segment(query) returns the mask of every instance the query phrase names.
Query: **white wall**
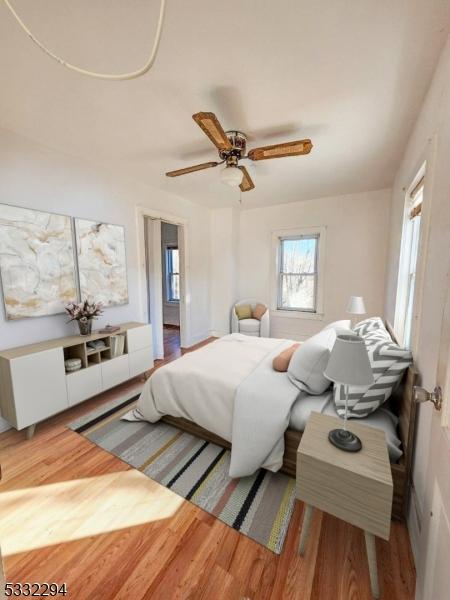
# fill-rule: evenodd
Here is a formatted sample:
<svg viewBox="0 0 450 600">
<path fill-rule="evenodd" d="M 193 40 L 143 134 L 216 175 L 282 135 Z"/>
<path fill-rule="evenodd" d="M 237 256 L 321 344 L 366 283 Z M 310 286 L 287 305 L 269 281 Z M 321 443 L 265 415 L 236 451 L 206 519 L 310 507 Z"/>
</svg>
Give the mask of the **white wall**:
<svg viewBox="0 0 450 600">
<path fill-rule="evenodd" d="M 162 264 L 162 289 L 163 297 L 163 323 L 166 324 L 179 326 L 180 322 L 179 307 L 179 303 L 175 302 L 166 302 L 166 269 L 165 250 L 167 243 L 176 246 L 178 245 L 178 226 L 171 223 L 162 222 L 161 227 Z"/>
<path fill-rule="evenodd" d="M 243 211 L 241 215 L 240 228 L 239 273 L 239 297 L 256 297 L 269 306 L 271 294 L 271 275 L 272 249 L 271 232 L 275 230 L 320 226 L 326 226 L 326 259 L 324 276 L 324 314 L 322 320 L 284 317 L 271 313 L 271 334 L 275 337 L 283 337 L 301 340 L 319 331 L 325 323 L 346 317 L 345 310 L 350 295 L 360 295 L 365 298 L 368 315 L 383 315 L 385 271 L 390 195 L 390 190 L 377 191 L 305 201 Z"/>
<path fill-rule="evenodd" d="M 133 320 L 146 320 L 146 315 L 139 287 L 138 237 L 137 232 L 136 205 L 145 206 L 188 220 L 188 239 L 190 288 L 191 344 L 207 337 L 209 332 L 209 266 L 203 251 L 210 246 L 210 211 L 181 198 L 142 184 L 121 180 L 117 174 L 96 168 L 80 160 L 45 148 L 29 140 L 0 129 L 0 202 L 118 224 L 125 225 L 129 292 L 129 304 L 107 309 L 95 325 Z M 67 318 L 63 315 L 12 321 L 6 321 L 4 317 L 3 300 L 0 293 L 0 349 L 26 344 L 77 332 L 75 323 L 66 324 Z"/>
<path fill-rule="evenodd" d="M 441 319 L 443 311 L 450 264 L 450 157 L 450 37 L 443 52 L 426 99 L 409 141 L 394 183 L 392 195 L 391 226 L 386 295 L 386 312 L 389 319 L 394 323 L 395 305 L 405 192 L 423 162 L 427 160 L 422 217 L 423 236 L 428 222 L 432 234 L 421 242 L 422 252 L 426 253 L 426 262 L 421 286 L 416 286 L 415 306 L 416 318 L 413 327 L 413 348 L 415 362 L 425 388 L 432 390 L 436 383 L 436 374 L 439 348 Z M 427 489 L 429 444 L 433 410 L 431 404 L 419 405 L 413 474 L 414 493 L 410 517 L 413 545 L 417 553 L 419 542 L 419 524 L 428 519 L 429 511 L 426 506 L 426 496 L 432 492 Z M 420 575 L 424 559 L 418 556 L 417 567 Z"/>
</svg>

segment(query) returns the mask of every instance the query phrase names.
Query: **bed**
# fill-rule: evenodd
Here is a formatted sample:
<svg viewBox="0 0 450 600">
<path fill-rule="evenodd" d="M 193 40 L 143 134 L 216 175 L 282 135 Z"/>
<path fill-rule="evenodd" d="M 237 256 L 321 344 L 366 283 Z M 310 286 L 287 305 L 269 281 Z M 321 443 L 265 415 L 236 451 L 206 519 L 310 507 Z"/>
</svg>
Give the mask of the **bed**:
<svg viewBox="0 0 450 600">
<path fill-rule="evenodd" d="M 137 417 L 153 422 L 161 420 L 223 447 L 230 448 L 233 441 L 230 475 L 236 477 L 248 475 L 261 466 L 273 471 L 281 470 L 295 478 L 296 456 L 304 425 L 311 410 L 333 415 L 334 407 L 330 392 L 314 397 L 299 391 L 289 381 L 285 373 L 277 373 L 271 367 L 273 356 L 289 346 L 293 341 L 268 338 L 251 338 L 237 334 L 224 337 L 159 369 L 147 382 L 139 400 Z M 389 408 L 395 415 L 389 416 L 387 409 L 373 426 L 390 427 L 387 437 L 392 439 L 389 448 L 394 486 L 393 517 L 400 519 L 404 517 L 411 462 L 415 415 L 415 407 L 412 395 L 415 375 L 413 367 L 409 367 L 402 382 L 389 401 Z"/>
</svg>

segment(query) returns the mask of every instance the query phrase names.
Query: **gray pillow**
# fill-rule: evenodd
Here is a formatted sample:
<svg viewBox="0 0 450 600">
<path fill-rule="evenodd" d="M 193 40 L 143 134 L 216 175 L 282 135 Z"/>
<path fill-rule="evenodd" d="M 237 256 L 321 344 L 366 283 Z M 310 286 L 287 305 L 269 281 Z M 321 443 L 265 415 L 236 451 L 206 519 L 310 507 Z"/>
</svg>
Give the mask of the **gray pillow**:
<svg viewBox="0 0 450 600">
<path fill-rule="evenodd" d="M 334 344 L 337 333 L 334 328 L 324 330 L 305 341 L 294 353 L 290 361 L 287 373 L 290 381 L 300 389 L 314 395 L 322 394 L 330 385 L 330 381 L 323 374 L 328 362 L 331 350 Z"/>
</svg>

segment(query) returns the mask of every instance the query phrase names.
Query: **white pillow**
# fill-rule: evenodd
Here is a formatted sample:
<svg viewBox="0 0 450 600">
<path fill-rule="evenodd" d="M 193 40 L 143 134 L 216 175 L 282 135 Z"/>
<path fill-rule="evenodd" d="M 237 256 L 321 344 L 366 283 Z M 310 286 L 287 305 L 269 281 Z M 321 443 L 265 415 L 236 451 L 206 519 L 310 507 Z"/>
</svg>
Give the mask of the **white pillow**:
<svg viewBox="0 0 450 600">
<path fill-rule="evenodd" d="M 351 320 L 349 319 L 343 319 L 345 320 L 340 320 L 332 322 L 325 326 L 322 331 L 332 329 L 343 329 L 350 330 L 351 328 Z"/>
<path fill-rule="evenodd" d="M 331 350 L 334 344 L 337 333 L 334 328 L 324 330 L 305 341 L 294 353 L 290 361 L 288 369 L 288 376 L 291 382 L 299 388 L 313 395 L 317 395 L 321 394 L 329 387 L 331 382 L 323 374 L 328 362 Z"/>
</svg>

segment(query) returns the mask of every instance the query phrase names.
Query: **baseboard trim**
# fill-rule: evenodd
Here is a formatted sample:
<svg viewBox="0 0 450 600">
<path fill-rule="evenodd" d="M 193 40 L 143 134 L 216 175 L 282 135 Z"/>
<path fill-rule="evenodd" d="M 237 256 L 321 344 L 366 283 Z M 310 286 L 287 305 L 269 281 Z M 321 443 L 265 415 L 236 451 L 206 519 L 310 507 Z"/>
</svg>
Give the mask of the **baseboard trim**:
<svg viewBox="0 0 450 600">
<path fill-rule="evenodd" d="M 209 337 L 215 337 L 217 338 L 222 337 L 229 334 L 231 332 L 227 331 L 224 331 L 213 330 L 209 331 Z"/>
<path fill-rule="evenodd" d="M 0 433 L 2 433 L 12 428 L 11 424 L 7 421 L 4 419 L 0 417 Z"/>
</svg>

